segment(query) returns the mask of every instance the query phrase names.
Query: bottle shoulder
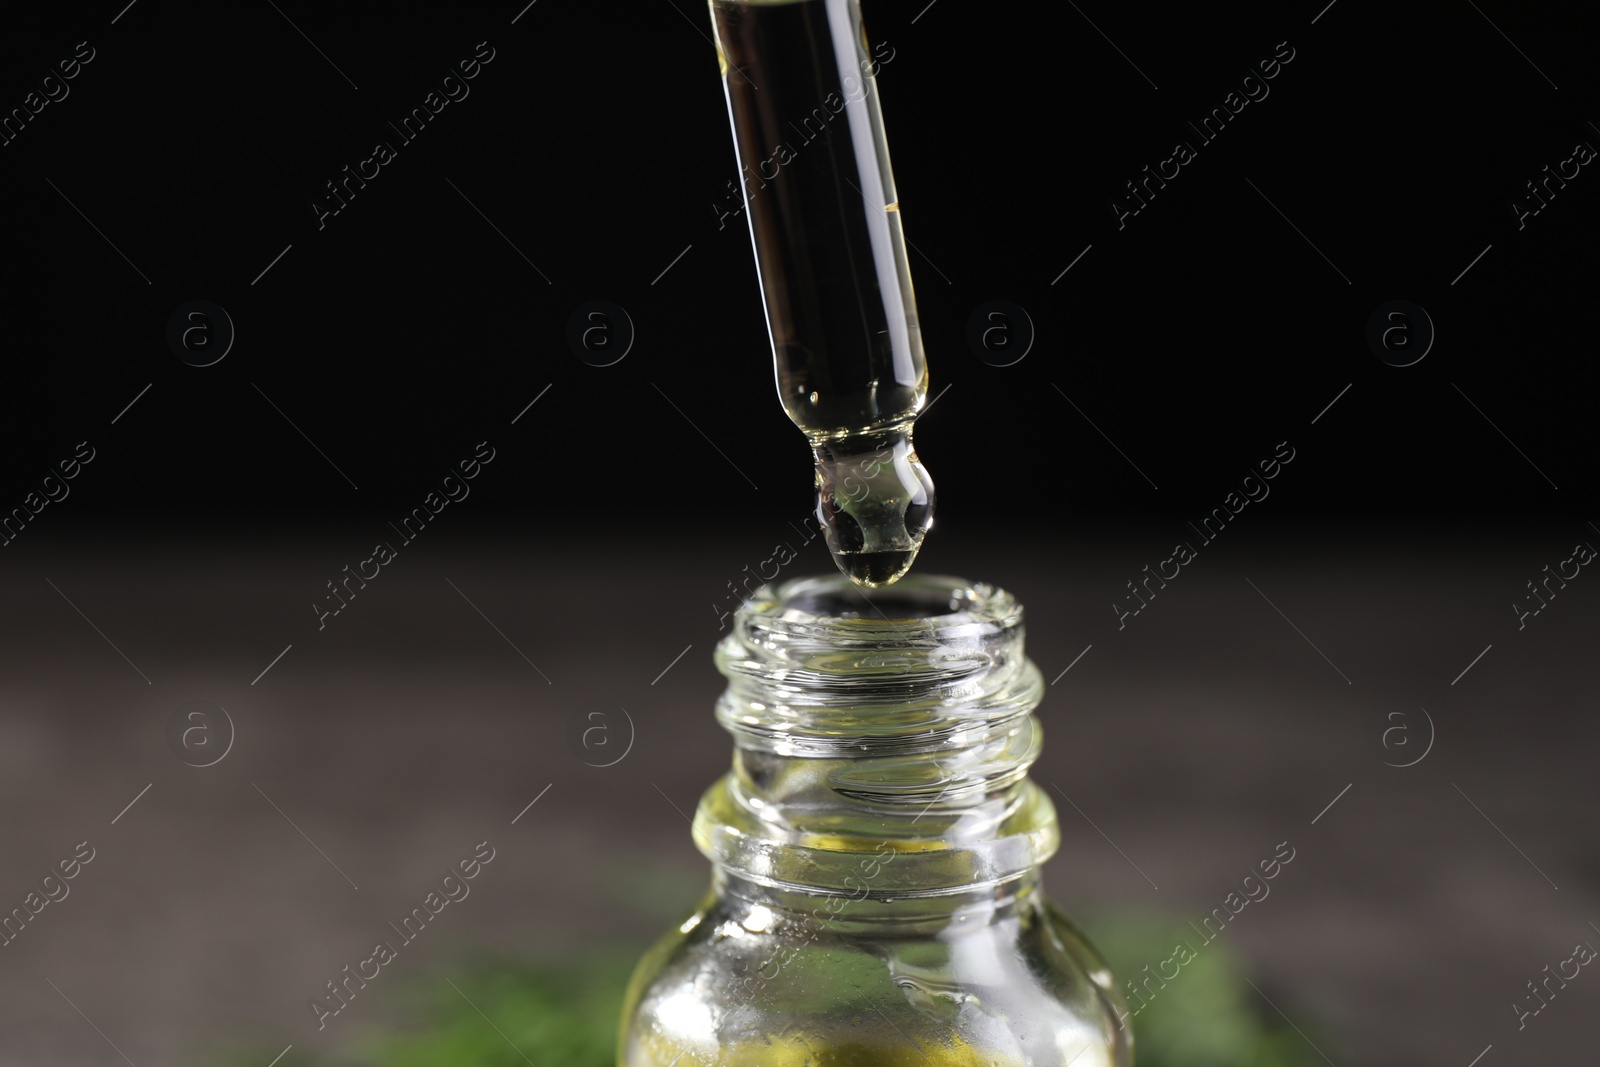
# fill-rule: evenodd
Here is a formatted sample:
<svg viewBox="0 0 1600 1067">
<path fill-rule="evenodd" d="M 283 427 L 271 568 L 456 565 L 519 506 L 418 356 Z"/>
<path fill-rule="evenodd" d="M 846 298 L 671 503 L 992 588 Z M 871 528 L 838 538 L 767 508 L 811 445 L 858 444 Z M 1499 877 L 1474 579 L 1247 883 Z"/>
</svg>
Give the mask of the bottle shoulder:
<svg viewBox="0 0 1600 1067">
<path fill-rule="evenodd" d="M 841 932 L 839 897 L 819 898 L 815 913 L 764 914 L 713 895 L 642 960 L 626 999 L 618 1067 L 832 1067 L 855 1065 L 926 1067 L 1052 1067 L 1126 1067 L 1130 1041 L 1108 971 L 1072 924 L 1037 895 L 996 916 L 956 915 L 941 930 L 885 924 L 875 933 Z"/>
</svg>

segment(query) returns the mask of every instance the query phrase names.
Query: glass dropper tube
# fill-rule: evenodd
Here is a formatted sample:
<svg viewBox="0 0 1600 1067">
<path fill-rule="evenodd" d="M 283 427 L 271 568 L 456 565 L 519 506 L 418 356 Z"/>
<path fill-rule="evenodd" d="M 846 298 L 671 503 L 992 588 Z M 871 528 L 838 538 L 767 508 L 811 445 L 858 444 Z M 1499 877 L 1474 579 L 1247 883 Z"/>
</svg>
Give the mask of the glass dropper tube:
<svg viewBox="0 0 1600 1067">
<path fill-rule="evenodd" d="M 927 370 L 874 75 L 894 50 L 868 47 L 857 0 L 709 0 L 772 347 L 779 397 L 790 419 L 807 435 L 815 456 L 818 517 L 838 568 L 860 586 L 893 583 L 911 567 L 933 518 L 934 488 L 912 445 L 913 422 L 927 400 Z"/>
</svg>

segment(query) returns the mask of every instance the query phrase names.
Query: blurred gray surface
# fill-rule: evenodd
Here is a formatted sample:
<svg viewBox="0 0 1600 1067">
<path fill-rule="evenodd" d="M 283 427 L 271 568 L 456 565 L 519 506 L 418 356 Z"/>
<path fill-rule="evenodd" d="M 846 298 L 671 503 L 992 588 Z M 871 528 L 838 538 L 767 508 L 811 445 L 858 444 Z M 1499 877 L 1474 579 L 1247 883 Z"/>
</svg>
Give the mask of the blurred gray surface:
<svg viewBox="0 0 1600 1067">
<path fill-rule="evenodd" d="M 705 882 L 684 816 L 728 762 L 730 743 L 710 715 L 722 682 L 711 666 L 719 597 L 791 531 L 715 532 L 715 552 L 680 541 L 529 543 L 447 532 L 420 538 L 319 632 L 310 603 L 381 534 L 349 528 L 291 540 L 262 531 L 179 539 L 111 529 L 84 539 L 15 547 L 0 580 L 7 611 L 0 692 L 0 902 L 16 908 L 50 867 L 87 839 L 97 856 L 0 956 L 0 1063 L 113 1064 L 183 1064 L 231 1041 L 333 1051 L 380 1017 L 380 986 L 427 977 L 478 948 L 558 958 L 657 935 Z M 1402 539 L 1258 527 L 1216 542 L 1120 631 L 1111 604 L 1132 577 L 1170 552 L 1159 530 L 1096 546 L 935 533 L 921 566 L 1007 585 L 1028 605 L 1030 651 L 1048 679 L 1045 755 L 1033 772 L 1059 807 L 1064 847 L 1048 868 L 1051 896 L 1074 913 L 1154 908 L 1197 924 L 1284 840 L 1296 858 L 1221 936 L 1250 960 L 1276 1008 L 1326 1024 L 1334 1063 L 1465 1065 L 1492 1043 L 1486 1064 L 1591 1058 L 1600 985 L 1586 970 L 1519 1034 L 1510 1004 L 1535 976 L 1599 934 L 1593 649 L 1600 596 L 1579 578 L 1519 633 L 1509 601 L 1582 535 L 1574 529 L 1417 531 Z M 363 959 L 450 865 L 487 839 L 497 857 L 378 980 L 320 1033 L 307 1002 L 342 967 Z M 164 738 L 172 709 L 197 697 L 225 706 L 238 731 L 231 752 L 210 768 L 182 764 Z M 573 744 L 596 700 L 625 706 L 637 732 L 626 758 L 603 770 Z M 822 571 L 827 556 L 812 543 L 783 577 Z"/>
</svg>

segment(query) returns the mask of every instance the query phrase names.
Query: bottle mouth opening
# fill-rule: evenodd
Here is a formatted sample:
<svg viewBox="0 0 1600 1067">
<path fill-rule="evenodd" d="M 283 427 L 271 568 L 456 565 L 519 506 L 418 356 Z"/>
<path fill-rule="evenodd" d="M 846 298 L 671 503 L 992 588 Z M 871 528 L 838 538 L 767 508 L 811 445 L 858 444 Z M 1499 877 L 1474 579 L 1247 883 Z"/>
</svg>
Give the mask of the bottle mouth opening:
<svg viewBox="0 0 1600 1067">
<path fill-rule="evenodd" d="M 955 704 L 986 715 L 991 698 L 1007 705 L 1030 687 L 1016 688 L 1019 672 L 1024 670 L 1022 607 L 1007 591 L 945 575 L 912 574 L 885 588 L 865 591 L 838 573 L 763 586 L 740 607 L 733 630 L 718 644 L 717 665 L 731 685 L 719 707 L 725 721 L 778 729 L 773 719 L 788 720 L 779 731 L 786 735 L 845 728 L 860 718 L 859 730 L 927 729 L 932 721 L 948 719 Z M 844 715 L 822 723 L 810 717 L 825 708 Z"/>
<path fill-rule="evenodd" d="M 856 630 L 864 628 L 918 629 L 920 624 L 959 625 L 976 622 L 1005 625 L 1021 612 L 1011 596 L 984 583 L 971 583 L 956 577 L 933 575 L 908 575 L 892 585 L 870 590 L 860 588 L 839 574 L 793 580 L 761 589 L 746 606 L 747 616 L 808 629 L 836 626 Z"/>
</svg>

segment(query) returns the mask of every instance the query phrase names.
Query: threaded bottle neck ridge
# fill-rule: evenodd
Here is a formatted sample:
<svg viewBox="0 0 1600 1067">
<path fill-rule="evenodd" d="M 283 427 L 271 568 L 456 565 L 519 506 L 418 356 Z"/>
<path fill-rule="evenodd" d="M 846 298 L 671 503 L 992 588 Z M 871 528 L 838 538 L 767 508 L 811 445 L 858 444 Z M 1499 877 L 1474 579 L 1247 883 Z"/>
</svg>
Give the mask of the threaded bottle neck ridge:
<svg viewBox="0 0 1600 1067">
<path fill-rule="evenodd" d="M 714 862 L 737 877 L 779 889 L 887 899 L 969 892 L 1018 878 L 1046 860 L 1059 845 L 1055 814 L 1049 799 L 1025 777 L 1043 738 L 1032 712 L 1042 698 L 1043 678 L 1024 652 L 1022 607 L 1005 591 L 948 577 L 913 575 L 868 597 L 839 574 L 764 587 L 744 603 L 715 657 L 729 683 L 715 710 L 736 743 L 733 770 L 703 796 L 695 821 L 695 843 Z"/>
</svg>

